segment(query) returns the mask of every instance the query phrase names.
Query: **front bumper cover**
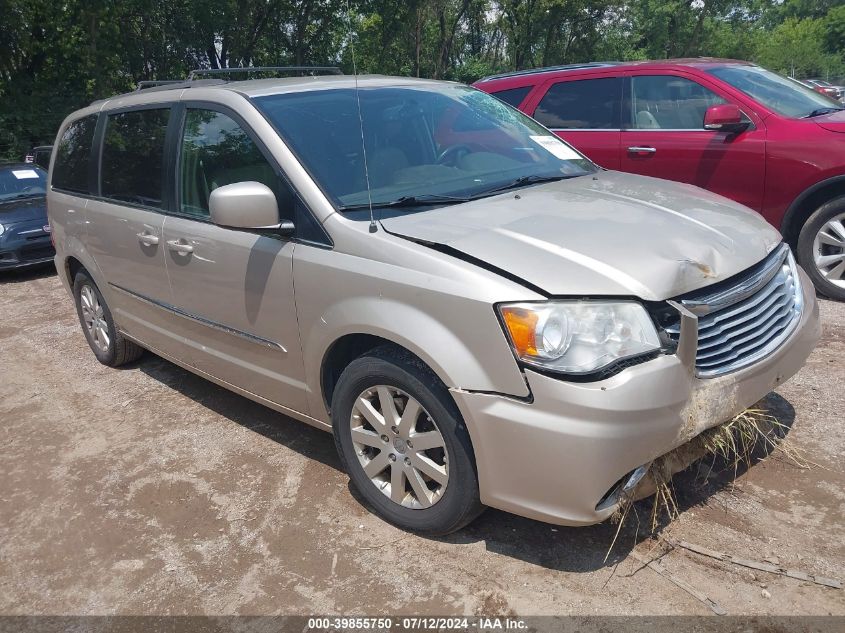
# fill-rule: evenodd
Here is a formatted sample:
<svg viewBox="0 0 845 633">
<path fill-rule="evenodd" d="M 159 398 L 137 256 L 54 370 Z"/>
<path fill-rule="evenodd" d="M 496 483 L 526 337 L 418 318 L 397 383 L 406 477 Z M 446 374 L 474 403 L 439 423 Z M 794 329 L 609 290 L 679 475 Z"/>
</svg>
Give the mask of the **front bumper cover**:
<svg viewBox="0 0 845 633">
<path fill-rule="evenodd" d="M 694 438 L 703 431 L 729 419 L 756 402 L 793 375 L 801 368 L 820 337 L 818 307 L 811 281 L 801 272 L 805 306 L 797 327 L 776 351 L 753 365 L 727 375 L 706 379 L 697 378 L 683 349 L 679 347 L 679 355 L 666 355 L 627 369 L 606 380 L 589 383 L 567 382 L 526 370 L 525 375 L 534 399 L 530 402 L 497 395 L 451 389 L 467 424 L 475 451 L 482 503 L 534 519 L 565 525 L 589 525 L 606 519 L 615 511 L 615 505 L 595 507 L 612 486 L 630 472 Z"/>
</svg>

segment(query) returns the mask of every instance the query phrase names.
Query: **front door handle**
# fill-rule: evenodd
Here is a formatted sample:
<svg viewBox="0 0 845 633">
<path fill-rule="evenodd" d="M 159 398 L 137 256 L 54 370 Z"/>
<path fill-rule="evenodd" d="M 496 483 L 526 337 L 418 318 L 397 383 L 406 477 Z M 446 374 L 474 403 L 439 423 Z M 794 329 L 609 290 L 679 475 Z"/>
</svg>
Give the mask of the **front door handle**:
<svg viewBox="0 0 845 633">
<path fill-rule="evenodd" d="M 188 254 L 193 252 L 193 246 L 186 242 L 182 240 L 171 240 L 167 242 L 168 246 L 171 250 L 181 254 Z"/>
<path fill-rule="evenodd" d="M 147 246 L 151 246 L 159 244 L 159 237 L 153 234 L 145 232 L 137 234 L 138 241 Z"/>
<path fill-rule="evenodd" d="M 638 155 L 650 155 L 656 153 L 656 148 L 648 146 L 632 146 L 627 148 L 628 153 Z"/>
</svg>

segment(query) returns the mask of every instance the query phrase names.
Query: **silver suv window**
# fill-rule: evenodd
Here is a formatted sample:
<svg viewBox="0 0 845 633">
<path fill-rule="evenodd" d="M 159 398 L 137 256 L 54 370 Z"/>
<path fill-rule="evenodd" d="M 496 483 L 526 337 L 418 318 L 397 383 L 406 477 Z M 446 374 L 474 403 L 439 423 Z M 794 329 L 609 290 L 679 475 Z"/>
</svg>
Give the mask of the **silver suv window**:
<svg viewBox="0 0 845 633">
<path fill-rule="evenodd" d="M 91 115 L 70 123 L 63 134 L 56 150 L 56 158 L 52 178 L 52 185 L 56 188 L 76 193 L 89 194 L 89 175 L 90 161 L 97 119 L 96 115 Z"/>
<path fill-rule="evenodd" d="M 253 99 L 327 194 L 340 208 L 368 203 L 368 181 L 374 205 L 385 205 L 403 198 L 440 196 L 465 197 L 489 191 L 523 177 L 572 177 L 594 172 L 595 165 L 531 119 L 481 91 L 462 86 L 443 84 L 419 89 L 414 86 L 362 88 L 357 96 L 355 89 L 335 89 L 271 95 Z"/>
<path fill-rule="evenodd" d="M 170 108 L 157 108 L 109 114 L 107 118 L 101 164 L 101 196 L 118 201 L 158 208 L 163 207 L 164 161 L 166 132 L 171 112 Z"/>
<path fill-rule="evenodd" d="M 255 181 L 264 184 L 275 192 L 282 213 L 289 204 L 290 193 L 280 187 L 280 179 L 246 131 L 235 120 L 223 113 L 206 109 L 188 108 L 186 115 L 180 158 L 180 209 L 183 214 L 202 217 L 209 217 L 209 195 L 215 189 L 221 186 L 238 182 Z"/>
</svg>

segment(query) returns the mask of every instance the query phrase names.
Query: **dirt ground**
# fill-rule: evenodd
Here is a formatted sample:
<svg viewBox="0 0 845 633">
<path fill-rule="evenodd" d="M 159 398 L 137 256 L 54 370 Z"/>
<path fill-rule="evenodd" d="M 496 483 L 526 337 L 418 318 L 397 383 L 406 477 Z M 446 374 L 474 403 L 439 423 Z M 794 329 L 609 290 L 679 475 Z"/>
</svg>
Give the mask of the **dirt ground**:
<svg viewBox="0 0 845 633">
<path fill-rule="evenodd" d="M 587 528 L 557 527 L 490 510 L 465 530 L 445 538 L 427 539 L 401 532 L 370 514 L 352 494 L 330 436 L 243 399 L 152 355 L 119 371 L 99 365 L 86 345 L 72 306 L 53 270 L 2 275 L 0 289 L 0 614 L 559 614 L 710 614 L 707 606 L 636 560 L 633 554 L 649 555 L 657 543 L 635 534 L 635 523 L 626 524 L 608 561 L 604 559 L 616 528 L 609 523 Z M 845 581 L 845 472 L 845 304 L 822 301 L 824 338 L 804 369 L 767 400 L 782 421 L 793 426 L 786 441 L 816 465 L 804 470 L 777 453 L 755 464 L 731 484 L 732 472 L 703 478 L 684 472 L 675 480 L 682 513 L 663 534 L 744 558 L 774 560 L 783 566 Z M 845 591 L 735 566 L 677 548 L 660 559 L 663 566 L 722 606 L 729 614 L 845 614 Z"/>
</svg>

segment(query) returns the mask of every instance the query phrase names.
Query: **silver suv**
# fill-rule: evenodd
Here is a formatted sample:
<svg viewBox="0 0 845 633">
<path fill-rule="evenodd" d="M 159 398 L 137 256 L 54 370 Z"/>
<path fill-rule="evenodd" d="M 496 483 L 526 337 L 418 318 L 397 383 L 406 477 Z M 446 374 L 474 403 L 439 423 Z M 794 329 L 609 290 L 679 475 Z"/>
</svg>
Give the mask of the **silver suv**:
<svg viewBox="0 0 845 633">
<path fill-rule="evenodd" d="M 332 433 L 354 486 L 380 516 L 404 528 L 437 535 L 460 529 L 488 506 L 567 526 L 589 524 L 606 519 L 654 459 L 748 407 L 799 370 L 820 335 L 814 290 L 776 231 L 751 210 L 692 186 L 602 170 L 533 120 L 479 90 L 451 83 L 379 77 L 325 76 L 228 82 L 208 79 L 144 90 L 94 104 L 69 116 L 58 133 L 50 171 L 49 210 L 61 278 L 74 298 L 83 330 L 97 359 L 111 367 L 135 360 L 144 348 L 250 399 Z"/>
</svg>

